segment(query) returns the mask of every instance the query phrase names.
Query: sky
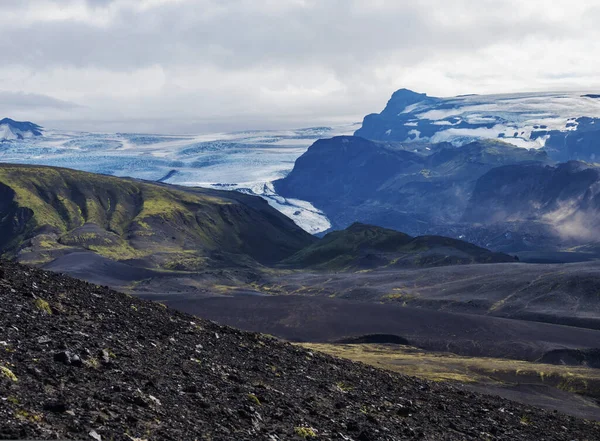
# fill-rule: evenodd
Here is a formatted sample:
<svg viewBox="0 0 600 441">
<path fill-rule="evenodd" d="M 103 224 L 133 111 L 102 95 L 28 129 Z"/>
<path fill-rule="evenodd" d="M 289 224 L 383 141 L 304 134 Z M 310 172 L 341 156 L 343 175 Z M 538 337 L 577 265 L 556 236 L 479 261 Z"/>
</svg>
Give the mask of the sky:
<svg viewBox="0 0 600 441">
<path fill-rule="evenodd" d="M 600 91 L 600 3 L 596 0 L 415 0 L 411 1 L 391 0 L 0 0 L 0 117 L 34 121 L 51 129 L 167 133 L 197 133 L 253 129 L 292 128 L 360 121 L 364 115 L 382 110 L 393 91 L 403 87 L 435 96 L 452 96 L 460 94 L 561 90 Z"/>
</svg>

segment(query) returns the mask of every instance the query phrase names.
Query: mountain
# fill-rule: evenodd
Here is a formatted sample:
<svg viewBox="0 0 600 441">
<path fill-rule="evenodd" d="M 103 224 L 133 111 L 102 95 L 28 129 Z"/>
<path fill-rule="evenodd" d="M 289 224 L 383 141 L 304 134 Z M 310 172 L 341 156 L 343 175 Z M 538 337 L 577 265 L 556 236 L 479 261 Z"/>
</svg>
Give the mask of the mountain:
<svg viewBox="0 0 600 441">
<path fill-rule="evenodd" d="M 521 223 L 534 222 L 551 224 L 560 236 L 587 239 L 595 239 L 597 228 L 600 224 L 600 168 L 594 165 L 573 161 L 555 166 L 536 164 L 524 164 L 495 168 L 478 179 L 463 218 L 464 221 L 482 224 L 507 223 Z"/>
<path fill-rule="evenodd" d="M 559 161 L 577 160 L 593 162 L 597 159 L 600 140 L 600 100 L 596 94 L 566 93 L 529 93 L 497 95 L 468 95 L 445 98 L 431 97 L 402 88 L 394 93 L 381 113 L 368 115 L 354 135 L 373 140 L 411 143 L 426 142 L 430 143 L 449 142 L 455 145 L 460 145 L 480 139 L 500 139 L 520 147 L 535 148 L 544 147 L 552 159 Z"/>
<path fill-rule="evenodd" d="M 463 241 L 439 236 L 421 236 L 415 238 L 400 232 L 369 225 L 355 223 L 345 230 L 329 233 L 323 239 L 301 250 L 281 263 L 286 266 L 335 270 L 361 269 L 383 267 L 389 268 L 406 267 L 420 267 L 478 263 L 515 262 L 514 258 L 505 254 L 494 253 Z"/>
<path fill-rule="evenodd" d="M 42 136 L 42 127 L 30 122 L 18 122 L 9 118 L 0 119 L 0 141 L 17 140 Z"/>
<path fill-rule="evenodd" d="M 421 152 L 407 151 L 405 147 L 387 143 L 376 142 L 357 137 L 335 137 L 315 142 L 296 162 L 294 168 L 287 177 L 274 182 L 274 188 L 281 196 L 309 201 L 326 214 L 335 228 L 344 228 L 356 221 L 373 224 L 406 232 L 411 235 L 436 234 L 434 226 L 453 224 L 461 221 L 477 179 L 492 169 L 503 165 L 536 162 L 544 164 L 550 161 L 544 152 L 521 148 L 496 140 L 481 140 L 457 147 L 448 143 L 430 144 Z"/>
<path fill-rule="evenodd" d="M 0 361 L 0 396 L 5 397 L 0 408 L 0 439 L 208 439 L 217 441 L 236 439 L 275 440 L 327 439 L 388 440 L 416 437 L 423 440 L 475 440 L 484 437 L 499 440 L 526 440 L 533 439 L 572 440 L 599 439 L 600 426 L 588 421 L 519 404 L 497 397 L 485 396 L 442 383 L 427 382 L 315 352 L 259 334 L 243 332 L 168 309 L 163 305 L 138 299 L 59 275 L 3 261 L 0 265 L 0 316 L 3 349 Z"/>
<path fill-rule="evenodd" d="M 100 175 L 59 168 L 2 164 L 0 168 L 0 252 L 24 262 L 43 264 L 67 258 L 77 252 L 79 265 L 94 255 L 118 262 L 126 263 L 134 267 L 168 271 L 194 271 L 212 266 L 272 264 L 293 254 L 316 240 L 260 198 L 239 193 L 206 189 L 172 186 Z"/>
</svg>

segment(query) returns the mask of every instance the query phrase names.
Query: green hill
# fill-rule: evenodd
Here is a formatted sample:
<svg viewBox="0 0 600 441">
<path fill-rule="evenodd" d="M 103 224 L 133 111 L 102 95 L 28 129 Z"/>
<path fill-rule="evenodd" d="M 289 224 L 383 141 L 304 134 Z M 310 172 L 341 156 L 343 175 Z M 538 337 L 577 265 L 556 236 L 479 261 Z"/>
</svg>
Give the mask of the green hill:
<svg viewBox="0 0 600 441">
<path fill-rule="evenodd" d="M 282 262 L 284 266 L 330 270 L 350 270 L 383 267 L 437 266 L 475 263 L 514 262 L 514 258 L 505 254 L 492 252 L 488 250 L 460 240 L 438 236 L 425 236 L 413 237 L 400 232 L 375 226 L 356 223 L 344 230 L 329 233 L 320 241 L 308 246 Z"/>
<path fill-rule="evenodd" d="M 238 193 L 197 188 L 188 188 L 99 175 L 59 168 L 1 164 L 0 169 L 0 253 L 27 263 L 43 264 L 73 252 L 88 251 L 115 261 L 132 263 L 137 267 L 167 270 L 191 270 L 233 262 L 237 264 L 272 264 L 293 254 L 316 240 L 259 198 Z"/>
</svg>

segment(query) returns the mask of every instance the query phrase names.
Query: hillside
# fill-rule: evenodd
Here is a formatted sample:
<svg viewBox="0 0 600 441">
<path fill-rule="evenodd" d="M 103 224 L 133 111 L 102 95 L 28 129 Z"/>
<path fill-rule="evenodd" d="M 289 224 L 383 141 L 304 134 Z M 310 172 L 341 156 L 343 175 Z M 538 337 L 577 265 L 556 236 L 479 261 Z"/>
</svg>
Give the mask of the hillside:
<svg viewBox="0 0 600 441">
<path fill-rule="evenodd" d="M 4 332 L 0 365 L 0 438 L 125 440 L 140 439 L 283 440 L 320 439 L 393 440 L 397 439 L 450 440 L 587 440 L 600 438 L 600 425 L 436 383 L 405 377 L 313 352 L 260 335 L 227 328 L 138 299 L 80 281 L 3 261 L 0 265 L 0 318 Z"/>
<path fill-rule="evenodd" d="M 342 231 L 338 231 L 327 234 L 323 239 L 301 250 L 292 256 L 282 261 L 282 265 L 303 268 L 314 268 L 330 270 L 351 270 L 384 267 L 390 268 L 399 267 L 419 267 L 479 263 L 514 262 L 515 258 L 504 254 L 496 253 L 459 240 L 437 236 L 428 236 L 412 237 L 403 233 L 379 227 L 356 223 Z"/>
<path fill-rule="evenodd" d="M 28 263 L 47 264 L 78 252 L 81 264 L 93 254 L 138 268 L 168 271 L 196 271 L 202 268 L 232 265 L 251 267 L 259 264 L 271 264 L 289 256 L 315 240 L 312 236 L 302 230 L 260 198 L 233 192 L 171 186 L 94 174 L 59 168 L 1 164 L 0 169 L 0 252 Z"/>
</svg>

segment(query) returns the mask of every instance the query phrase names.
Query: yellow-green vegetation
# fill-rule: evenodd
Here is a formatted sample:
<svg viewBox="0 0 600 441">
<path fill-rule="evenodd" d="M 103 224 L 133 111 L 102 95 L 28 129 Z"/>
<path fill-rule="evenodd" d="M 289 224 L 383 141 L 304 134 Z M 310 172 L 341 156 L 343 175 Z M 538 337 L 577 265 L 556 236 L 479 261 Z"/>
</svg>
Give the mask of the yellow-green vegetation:
<svg viewBox="0 0 600 441">
<path fill-rule="evenodd" d="M 285 291 L 283 285 L 273 284 L 261 284 L 254 282 L 253 282 L 249 285 L 256 290 L 262 293 L 272 295 L 276 295 L 280 294 Z"/>
<path fill-rule="evenodd" d="M 407 301 L 412 300 L 417 297 L 415 295 L 404 292 L 399 288 L 394 288 L 393 290 L 394 292 L 382 296 L 381 298 L 382 300 L 395 301 Z"/>
<path fill-rule="evenodd" d="M 42 263 L 53 259 L 50 254 L 43 254 L 44 250 L 55 251 L 66 246 L 82 247 L 114 260 L 142 259 L 158 252 L 170 253 L 182 250 L 186 246 L 163 240 L 160 244 L 154 240 L 147 241 L 141 246 L 131 240 L 153 236 L 157 224 L 161 225 L 174 219 L 186 229 L 184 233 L 196 239 L 196 243 L 191 242 L 186 245 L 197 252 L 199 242 L 208 249 L 218 249 L 218 244 L 213 237 L 223 235 L 225 221 L 219 217 L 219 207 L 233 203 L 228 200 L 196 192 L 188 192 L 143 182 L 64 169 L 38 166 L 20 166 L 3 164 L 0 168 L 0 182 L 14 190 L 14 200 L 19 207 L 30 209 L 34 214 L 25 226 L 25 234 L 9 245 L 19 247 L 20 242 L 39 227 L 50 227 L 54 235 L 43 234 L 32 242 L 38 252 L 38 257 L 30 257 L 29 263 Z M 180 264 L 195 271 L 206 262 L 192 253 Z M 206 225 L 197 225 L 195 215 L 200 209 L 207 218 Z M 96 225 L 99 232 L 77 230 L 87 224 Z"/>
<path fill-rule="evenodd" d="M 335 384 L 335 385 L 337 389 L 343 392 L 348 392 L 353 390 L 355 388 L 352 386 L 342 382 L 339 382 Z"/>
<path fill-rule="evenodd" d="M 89 251 L 114 261 L 125 262 L 133 267 L 153 270 L 145 279 L 154 279 L 157 271 L 169 275 L 174 272 L 201 272 L 208 268 L 245 265 L 252 268 L 279 260 L 313 242 L 313 237 L 297 228 L 291 228 L 293 223 L 267 206 L 263 206 L 250 196 L 237 193 L 162 185 L 138 180 L 100 175 L 53 167 L 0 164 L 0 185 L 3 189 L 1 202 L 6 206 L 4 216 L 8 219 L 6 235 L 0 238 L 0 255 L 31 264 L 43 264 L 77 251 Z M 230 291 L 230 287 L 222 287 L 223 292 Z M 236 280 L 232 280 L 231 285 L 239 285 Z"/>
<path fill-rule="evenodd" d="M 328 354 L 361 362 L 377 367 L 433 381 L 454 381 L 466 383 L 485 383 L 492 384 L 517 383 L 544 384 L 570 392 L 600 397 L 600 371 L 592 368 L 552 365 L 516 360 L 481 357 L 465 357 L 447 353 L 427 352 L 410 346 L 369 344 L 301 344 L 311 350 L 324 352 Z"/>
<path fill-rule="evenodd" d="M 497 310 L 503 307 L 510 298 L 513 297 L 513 294 L 512 294 L 507 297 L 496 302 L 489 308 L 489 311 L 492 312 Z"/>
<path fill-rule="evenodd" d="M 17 376 L 9 369 L 8 368 L 4 366 L 0 366 L 0 372 L 2 375 L 3 376 L 14 382 L 17 382 L 18 380 Z"/>
<path fill-rule="evenodd" d="M 315 429 L 308 427 L 300 426 L 294 428 L 295 434 L 304 438 L 313 438 L 317 437 L 317 433 L 316 433 Z"/>
<path fill-rule="evenodd" d="M 255 404 L 259 406 L 261 406 L 261 403 L 259 399 L 255 394 L 249 393 L 247 398 Z"/>
<path fill-rule="evenodd" d="M 29 412 L 23 409 L 20 409 L 15 412 L 15 415 L 18 419 L 25 420 L 32 422 L 38 422 L 42 421 L 42 416 L 38 414 L 31 412 Z"/>
<path fill-rule="evenodd" d="M 100 362 L 97 358 L 93 357 L 91 357 L 89 358 L 83 362 L 85 366 L 90 367 L 88 368 L 96 369 L 100 367 Z"/>
<path fill-rule="evenodd" d="M 208 260 L 206 257 L 197 255 L 195 251 L 188 251 L 185 253 L 179 254 L 175 254 L 166 261 L 162 266 L 164 269 L 176 271 L 197 271 L 207 266 Z"/>
<path fill-rule="evenodd" d="M 525 415 L 522 415 L 520 419 L 520 423 L 524 425 L 528 425 L 531 424 L 531 420 L 529 416 Z"/>
<path fill-rule="evenodd" d="M 41 298 L 37 298 L 34 303 L 36 308 L 39 310 L 44 312 L 50 315 L 52 315 L 52 310 L 48 302 L 45 300 Z"/>
</svg>

